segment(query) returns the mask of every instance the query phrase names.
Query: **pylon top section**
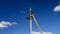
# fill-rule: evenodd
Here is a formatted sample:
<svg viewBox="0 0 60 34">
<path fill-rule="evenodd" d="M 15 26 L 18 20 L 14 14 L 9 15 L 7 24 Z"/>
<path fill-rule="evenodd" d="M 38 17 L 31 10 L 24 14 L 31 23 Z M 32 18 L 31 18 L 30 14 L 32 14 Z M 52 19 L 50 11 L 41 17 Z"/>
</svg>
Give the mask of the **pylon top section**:
<svg viewBox="0 0 60 34">
<path fill-rule="evenodd" d="M 28 9 L 31 11 L 32 11 L 32 8 Z"/>
</svg>

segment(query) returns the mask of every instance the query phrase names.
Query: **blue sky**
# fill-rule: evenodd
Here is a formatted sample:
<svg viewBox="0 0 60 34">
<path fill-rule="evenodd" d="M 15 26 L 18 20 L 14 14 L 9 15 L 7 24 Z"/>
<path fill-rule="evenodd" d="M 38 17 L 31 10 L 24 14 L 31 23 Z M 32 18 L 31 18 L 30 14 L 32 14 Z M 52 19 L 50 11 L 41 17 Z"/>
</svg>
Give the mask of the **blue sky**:
<svg viewBox="0 0 60 34">
<path fill-rule="evenodd" d="M 54 34 L 60 34 L 60 12 L 55 12 L 53 11 L 54 7 L 58 5 L 60 0 L 0 0 L 0 22 L 3 21 L 14 22 L 18 23 L 17 24 L 10 26 L 6 28 L 0 29 L 0 34 L 29 34 L 29 20 L 25 19 L 25 17 L 29 15 L 29 8 L 32 7 L 34 14 L 42 30 L 42 31 L 47 32 L 52 32 Z M 33 31 L 39 31 L 35 23 L 33 21 Z"/>
</svg>

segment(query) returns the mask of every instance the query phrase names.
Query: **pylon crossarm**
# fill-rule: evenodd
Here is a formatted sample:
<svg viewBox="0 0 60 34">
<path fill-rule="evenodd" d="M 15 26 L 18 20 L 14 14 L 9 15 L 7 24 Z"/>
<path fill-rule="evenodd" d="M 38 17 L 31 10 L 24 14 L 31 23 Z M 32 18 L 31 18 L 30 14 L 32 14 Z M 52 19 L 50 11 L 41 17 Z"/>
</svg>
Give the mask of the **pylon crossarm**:
<svg viewBox="0 0 60 34">
<path fill-rule="evenodd" d="M 41 34 L 43 34 L 43 33 L 41 29 L 34 15 L 32 14 L 34 20 Z"/>
</svg>

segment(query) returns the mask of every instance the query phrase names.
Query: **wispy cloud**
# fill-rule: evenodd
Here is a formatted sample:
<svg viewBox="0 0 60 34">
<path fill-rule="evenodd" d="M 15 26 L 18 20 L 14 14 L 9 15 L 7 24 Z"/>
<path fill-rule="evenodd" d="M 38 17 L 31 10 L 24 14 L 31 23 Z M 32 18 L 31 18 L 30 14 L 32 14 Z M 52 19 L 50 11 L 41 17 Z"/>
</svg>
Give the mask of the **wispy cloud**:
<svg viewBox="0 0 60 34">
<path fill-rule="evenodd" d="M 0 24 L 0 29 L 6 28 L 15 24 L 18 24 L 15 22 L 11 22 L 13 23 L 6 21 L 1 21 Z"/>
<path fill-rule="evenodd" d="M 53 10 L 53 11 L 58 12 L 60 12 L 60 5 L 56 6 Z"/>
<path fill-rule="evenodd" d="M 37 32 L 33 31 L 32 34 L 41 34 L 41 32 Z M 43 34 L 52 34 L 52 32 L 43 32 Z"/>
</svg>

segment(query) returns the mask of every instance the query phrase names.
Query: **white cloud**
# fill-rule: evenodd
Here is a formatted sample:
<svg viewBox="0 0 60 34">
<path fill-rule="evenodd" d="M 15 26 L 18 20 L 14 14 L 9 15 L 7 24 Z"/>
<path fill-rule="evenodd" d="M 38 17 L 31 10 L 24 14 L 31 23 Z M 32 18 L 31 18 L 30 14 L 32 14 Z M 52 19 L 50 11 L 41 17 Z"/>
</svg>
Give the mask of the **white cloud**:
<svg viewBox="0 0 60 34">
<path fill-rule="evenodd" d="M 53 10 L 53 11 L 58 12 L 60 11 L 60 5 L 56 6 Z"/>
<path fill-rule="evenodd" d="M 11 22 L 13 23 L 5 21 L 1 21 L 0 24 L 0 29 L 6 28 L 13 25 L 14 24 L 18 24 L 15 22 Z"/>
<path fill-rule="evenodd" d="M 33 31 L 32 34 L 41 34 L 41 32 L 37 32 Z M 52 32 L 43 32 L 43 34 L 52 34 Z"/>
</svg>

